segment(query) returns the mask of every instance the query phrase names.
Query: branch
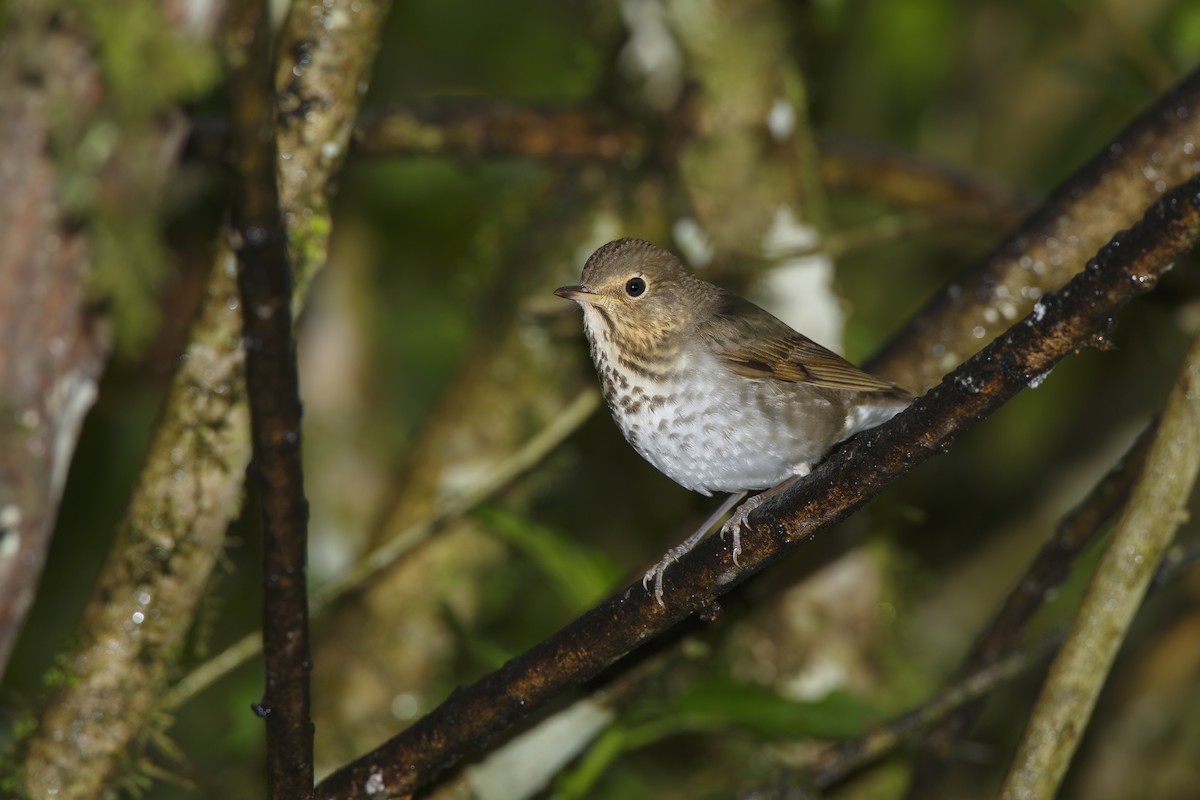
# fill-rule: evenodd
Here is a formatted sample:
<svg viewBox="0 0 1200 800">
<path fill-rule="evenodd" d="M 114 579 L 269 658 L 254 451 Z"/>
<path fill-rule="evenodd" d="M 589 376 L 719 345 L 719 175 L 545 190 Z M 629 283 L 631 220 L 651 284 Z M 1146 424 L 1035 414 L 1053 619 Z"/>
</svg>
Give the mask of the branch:
<svg viewBox="0 0 1200 800">
<path fill-rule="evenodd" d="M 1075 508 L 1062 518 L 1053 534 L 1045 543 L 1007 597 L 1000 610 L 977 640 L 958 672 L 959 676 L 971 673 L 994 661 L 1013 648 L 1024 634 L 1027 625 L 1050 592 L 1065 581 L 1078 556 L 1088 547 L 1127 501 L 1132 488 L 1142 471 L 1144 460 L 1155 430 L 1153 424 L 1140 435 L 1132 447 Z M 921 758 L 917 761 L 908 794 L 913 800 L 934 795 L 932 785 L 945 757 L 982 712 L 982 704 L 972 704 L 961 709 L 928 733 Z"/>
<path fill-rule="evenodd" d="M 1065 644 L 1053 663 L 999 796 L 1004 799 L 1054 797 L 1089 721 L 1096 701 L 1117 652 L 1179 525 L 1187 518 L 1187 505 L 1200 468 L 1200 338 L 1190 351 L 1164 411 L 1140 477 L 1083 597 Z"/>
<path fill-rule="evenodd" d="M 59 798 L 101 796 L 114 773 L 130 764 L 129 753 L 148 726 L 165 724 L 168 718 L 152 714 L 224 544 L 226 527 L 240 509 L 243 480 L 250 453 L 249 422 L 242 375 L 242 322 L 231 251 L 221 242 L 200 308 L 126 513 L 86 611 L 79 639 L 62 661 L 72 666 L 69 676 L 55 675 L 59 689 L 50 699 L 31 738 L 25 768 L 27 793 L 38 796 L 55 787 Z M 280 37 L 277 91 L 285 108 L 293 108 L 299 97 L 311 100 L 306 113 L 282 119 L 276 138 L 292 157 L 279 163 L 280 201 L 286 213 L 296 277 L 294 308 L 301 304 L 313 274 L 324 261 L 330 230 L 326 191 L 344 156 L 351 126 L 369 76 L 387 3 L 364 0 L 329 0 L 314 14 L 308 4 L 297 3 Z"/>
<path fill-rule="evenodd" d="M 975 705 L 992 690 L 1024 674 L 1040 664 L 1058 648 L 1065 636 L 1065 631 L 1055 630 L 986 664 L 976 665 L 918 707 L 884 723 L 874 726 L 854 739 L 829 746 L 811 758 L 811 766 L 785 769 L 767 785 L 742 793 L 741 800 L 772 800 L 796 797 L 796 787 L 826 791 L 864 767 L 879 760 L 911 741 L 929 726 L 948 719 Z M 1186 574 L 1200 556 L 1200 550 L 1181 548 L 1176 557 L 1165 560 L 1155 575 L 1151 592 L 1167 585 Z"/>
<path fill-rule="evenodd" d="M 1114 141 L 1060 185 L 1043 204 L 981 262 L 945 287 L 865 366 L 918 393 L 935 384 L 948 371 L 1028 312 L 1042 293 L 1062 287 L 1113 234 L 1135 223 L 1146 207 L 1170 188 L 1192 178 L 1200 169 L 1200 163 L 1192 151 L 1200 137 L 1200 67 L 1133 121 Z M 912 353 L 930 354 L 928 358 L 914 359 Z"/>
<path fill-rule="evenodd" d="M 352 155 L 367 158 L 398 158 L 428 156 L 463 160 L 529 158 L 551 161 L 594 161 L 633 165 L 653 156 L 657 150 L 675 146 L 673 141 L 691 135 L 695 122 L 687 106 L 663 117 L 664 132 L 660 134 L 591 106 L 522 105 L 482 98 L 446 98 L 364 111 L 358 118 L 352 140 Z M 982 178 L 935 161 L 875 144 L 819 135 L 817 142 L 820 178 L 828 191 L 862 194 L 901 208 L 946 212 L 977 222 L 1008 228 L 1016 225 L 1032 200 L 997 181 Z M 197 119 L 188 145 L 190 154 L 207 161 L 218 161 L 228 147 L 228 125 L 220 119 Z"/>
<path fill-rule="evenodd" d="M 1195 179 L 1157 202 L 1133 229 L 1118 235 L 1067 288 L 1044 298 L 1031 316 L 965 364 L 893 421 L 856 438 L 829 457 L 809 478 L 763 504 L 751 518 L 752 528 L 743 537 L 742 567 L 735 569 L 718 536 L 703 542 L 666 574 L 666 608 L 659 608 L 637 582 L 501 668 L 458 692 L 399 736 L 333 774 L 318 787 L 318 798 L 358 798 L 402 795 L 428 785 L 437 774 L 562 691 L 585 681 L 641 644 L 695 612 L 709 619 L 719 612 L 718 598 L 743 580 L 857 509 L 894 479 L 951 445 L 955 437 L 989 414 L 1066 355 L 1103 339 L 1109 318 L 1131 298 L 1149 289 L 1178 253 L 1193 244 L 1200 232 L 1200 179 Z"/>
<path fill-rule="evenodd" d="M 526 472 L 541 463 L 545 456 L 582 425 L 600 405 L 600 395 L 596 389 L 590 388 L 580 393 L 561 413 L 491 470 L 481 475 L 477 482 L 448 498 L 426 517 L 407 526 L 369 552 L 342 574 L 315 588 L 312 595 L 311 612 L 317 618 L 347 594 L 367 588 L 382 574 L 429 537 L 441 526 L 469 512 Z M 162 700 L 160 708 L 174 710 L 222 677 L 258 655 L 262 647 L 262 632 L 256 631 L 246 635 L 220 653 L 196 667 L 180 680 Z"/>
<path fill-rule="evenodd" d="M 254 707 L 266 723 L 269 796 L 278 800 L 311 797 L 313 784 L 313 740 L 309 676 L 311 670 L 306 579 L 307 510 L 301 461 L 301 410 L 291 311 L 292 279 L 276 181 L 277 152 L 274 131 L 274 95 L 268 9 L 265 1 L 234 4 L 229 23 L 232 139 L 239 182 L 232 209 L 233 250 L 237 253 L 246 361 L 246 386 L 250 410 L 254 473 L 259 483 L 263 542 L 263 644 L 267 680 L 262 703 Z"/>
<path fill-rule="evenodd" d="M 857 770 L 893 751 L 927 727 L 965 707 L 976 703 L 994 689 L 1012 680 L 1045 661 L 1062 642 L 1063 632 L 1059 630 L 1044 635 L 1025 647 L 1016 649 L 989 664 L 979 666 L 960 677 L 952 684 L 942 689 L 919 707 L 887 723 L 875 726 L 861 736 L 851 741 L 831 746 L 820 753 L 812 770 L 801 777 L 790 771 L 781 783 L 810 783 L 822 789 L 827 789 Z M 756 800 L 763 800 L 763 794 L 758 794 Z"/>
<path fill-rule="evenodd" d="M 64 208 L 62 188 L 80 180 L 71 158 L 79 133 L 95 123 L 107 91 L 93 45 L 86 34 L 32 5 L 5 13 L 0 65 L 0 194 L 0 329 L 5 340 L 0 358 L 0 401 L 4 422 L 0 426 L 0 677 L 32 605 L 53 534 L 62 493 L 82 423 L 94 401 L 110 349 L 110 337 L 104 316 L 95 312 L 86 287 L 95 253 L 87 228 L 91 209 Z M 144 202 L 169 172 L 176 152 L 169 145 L 178 134 L 172 125 L 164 125 L 156 159 L 140 153 L 151 179 L 126 187 L 123 194 L 134 205 Z M 112 189 L 108 166 L 102 176 L 89 176 L 102 191 Z M 113 161 L 125 154 L 124 146 L 115 146 Z M 58 108 L 71 108 L 71 115 L 55 113 Z"/>
<path fill-rule="evenodd" d="M 559 108 L 524 106 L 488 100 L 452 100 L 416 107 L 396 106 L 362 115 L 354 135 L 354 152 L 368 156 L 438 155 L 471 159 L 480 157 L 515 156 L 554 160 L 588 160 L 617 161 L 640 160 L 646 149 L 645 139 L 631 126 L 621 124 L 601 113 L 585 108 Z"/>
<path fill-rule="evenodd" d="M 829 190 L 862 194 L 907 209 L 952 212 L 969 219 L 982 219 L 986 215 L 992 215 L 995 224 L 1010 228 L 1017 224 L 1032 202 L 1031 198 L 1002 184 L 923 158 L 877 145 L 820 135 L 817 140 L 821 155 L 820 172 L 822 181 Z"/>
</svg>

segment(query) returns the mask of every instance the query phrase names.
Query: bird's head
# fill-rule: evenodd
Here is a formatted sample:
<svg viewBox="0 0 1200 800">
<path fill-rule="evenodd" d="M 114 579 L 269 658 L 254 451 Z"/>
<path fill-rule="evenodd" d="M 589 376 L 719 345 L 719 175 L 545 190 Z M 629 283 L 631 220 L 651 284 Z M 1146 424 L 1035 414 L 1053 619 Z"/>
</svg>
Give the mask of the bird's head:
<svg viewBox="0 0 1200 800">
<path fill-rule="evenodd" d="M 561 287 L 554 292 L 558 296 L 575 301 L 583 308 L 590 336 L 605 330 L 615 338 L 649 343 L 660 341 L 673 333 L 687 328 L 695 319 L 700 306 L 715 288 L 692 275 L 673 254 L 647 241 L 631 238 L 623 238 L 602 246 L 591 255 L 584 266 L 580 284 Z"/>
</svg>

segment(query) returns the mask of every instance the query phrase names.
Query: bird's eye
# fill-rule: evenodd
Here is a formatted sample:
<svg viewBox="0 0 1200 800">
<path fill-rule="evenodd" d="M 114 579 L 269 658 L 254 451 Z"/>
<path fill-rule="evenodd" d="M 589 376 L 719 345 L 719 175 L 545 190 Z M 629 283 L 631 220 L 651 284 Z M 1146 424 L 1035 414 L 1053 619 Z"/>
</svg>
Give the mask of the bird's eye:
<svg viewBox="0 0 1200 800">
<path fill-rule="evenodd" d="M 630 297 L 637 297 L 643 294 L 646 289 L 646 282 L 640 277 L 634 277 L 629 279 L 625 285 L 625 290 Z"/>
</svg>

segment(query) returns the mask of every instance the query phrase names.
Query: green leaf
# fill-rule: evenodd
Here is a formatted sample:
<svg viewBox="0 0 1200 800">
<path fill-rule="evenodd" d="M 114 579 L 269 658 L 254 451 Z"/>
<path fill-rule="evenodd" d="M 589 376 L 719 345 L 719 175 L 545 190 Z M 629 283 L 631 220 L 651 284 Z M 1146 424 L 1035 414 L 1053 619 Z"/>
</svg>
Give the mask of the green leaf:
<svg viewBox="0 0 1200 800">
<path fill-rule="evenodd" d="M 881 715 L 875 709 L 846 692 L 834 692 L 819 700 L 811 701 L 791 700 L 761 686 L 733 681 L 726 678 L 713 678 L 693 685 L 679 700 L 678 710 L 683 726 L 695 730 L 719 729 L 738 726 L 769 738 L 809 738 L 838 739 L 856 736 Z"/>
<path fill-rule="evenodd" d="M 624 752 L 629 749 L 623 728 L 619 726 L 610 726 L 594 741 L 577 765 L 563 771 L 555 782 L 553 796 L 558 800 L 580 800 L 589 796 L 599 779 L 609 771 L 614 761 Z"/>
<path fill-rule="evenodd" d="M 605 597 L 616 585 L 622 574 L 621 570 L 603 555 L 586 549 L 559 532 L 533 523 L 521 516 L 492 506 L 476 510 L 476 516 L 495 533 L 524 554 L 546 575 L 557 594 L 577 613 L 587 610 Z"/>
</svg>

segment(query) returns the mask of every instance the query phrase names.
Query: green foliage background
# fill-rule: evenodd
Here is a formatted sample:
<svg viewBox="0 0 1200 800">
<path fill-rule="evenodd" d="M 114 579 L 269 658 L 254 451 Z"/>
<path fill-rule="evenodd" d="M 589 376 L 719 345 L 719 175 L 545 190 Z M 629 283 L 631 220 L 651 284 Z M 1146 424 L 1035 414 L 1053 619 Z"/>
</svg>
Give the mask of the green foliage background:
<svg viewBox="0 0 1200 800">
<path fill-rule="evenodd" d="M 731 764 L 761 771 L 802 751 L 804 738 L 850 736 L 868 722 L 916 704 L 941 682 L 1060 512 L 1083 494 L 1086 475 L 1104 469 L 1163 400 L 1196 322 L 1195 279 L 1180 269 L 1161 291 L 1123 314 L 1112 351 L 1070 359 L 955 447 L 890 490 L 843 533 L 877 566 L 869 679 L 814 701 L 785 700 L 745 668 L 747 635 L 722 622 L 689 632 L 696 654 L 650 698 L 643 695 L 555 785 L 567 797 L 729 797 Z M 787 5 L 817 132 L 914 153 L 1042 195 L 1106 143 L 1127 121 L 1200 60 L 1200 6 L 1186 0 L 1000 2 L 818 0 Z M 308 375 L 306 457 L 310 476 L 335 470 L 373 489 L 315 509 L 313 572 L 316 583 L 337 571 L 353 547 L 321 539 L 378 517 L 409 450 L 496 309 L 497 289 L 529 237 L 554 237 L 561 180 L 575 168 L 526 160 L 352 159 L 336 198 L 334 258 L 314 290 L 315 309 L 301 323 L 301 350 L 346 330 L 356 364 L 352 385 L 327 386 L 322 375 Z M 196 158 L 186 161 L 166 203 L 168 219 L 127 216 L 100 232 L 95 291 L 116 299 L 113 312 L 129 343 L 110 368 L 78 449 L 38 601 L 0 692 L 0 728 L 15 729 L 42 692 L 47 669 L 70 640 L 134 479 L 217 237 L 229 185 L 221 166 Z M 447 601 L 443 616 L 458 638 L 455 654 L 420 692 L 443 694 L 552 632 L 660 551 L 708 507 L 639 461 L 601 412 L 535 471 L 474 517 L 505 556 L 486 569 L 473 612 L 463 614 Z M 616 3 L 527 0 L 506 4 L 422 0 L 395 4 L 366 107 L 461 98 L 596 105 L 620 114 L 638 105 L 612 66 L 625 34 Z M 130 774 L 147 798 L 261 797 L 261 722 L 247 710 L 262 689 L 256 665 L 243 668 L 182 709 L 164 738 L 148 742 L 149 763 L 131 755 Z M 848 308 L 847 351 L 854 360 L 864 359 L 931 294 L 1005 234 L 999 226 L 951 224 L 853 249 L 838 263 L 838 285 Z M 1081 797 L 1109 737 L 1132 737 L 1117 699 L 1147 696 L 1143 684 L 1170 664 L 1200 665 L 1195 576 L 1152 600 L 1137 634 L 1139 653 L 1122 662 L 1067 796 Z M 191 644 L 186 663 L 198 663 L 259 623 L 254 526 L 239 524 Z M 955 774 L 955 797 L 993 786 L 1021 729 L 1035 683 L 1025 681 L 994 702 Z M 1180 759 L 1180 747 L 1200 740 L 1196 691 L 1179 685 L 1171 746 L 1151 732 L 1127 746 L 1147 760 L 1125 789 L 1154 772 L 1168 786 L 1197 786 L 1195 759 Z M 860 196 L 833 196 L 832 233 L 856 230 L 902 213 Z M 191 86 L 213 63 L 177 53 L 156 67 L 170 87 Z M 846 797 L 894 797 L 900 772 L 885 768 L 845 788 Z M 776 588 L 804 576 L 812 565 L 784 563 L 766 578 Z M 137 88 L 155 82 L 113 58 L 107 62 Z M 222 114 L 220 90 L 196 106 L 198 118 Z M 1049 627 L 1069 612 L 1070 588 L 1041 624 Z M 556 337 L 573 330 L 565 309 L 545 325 Z M 814 547 L 816 562 L 831 561 L 840 541 Z M 167 266 L 164 282 L 141 268 L 147 258 Z M 102 24 L 98 36 L 137 34 Z M 636 172 L 643 164 L 606 166 Z"/>
</svg>

